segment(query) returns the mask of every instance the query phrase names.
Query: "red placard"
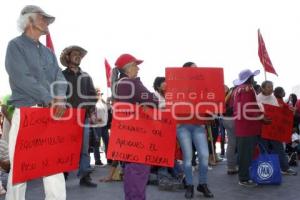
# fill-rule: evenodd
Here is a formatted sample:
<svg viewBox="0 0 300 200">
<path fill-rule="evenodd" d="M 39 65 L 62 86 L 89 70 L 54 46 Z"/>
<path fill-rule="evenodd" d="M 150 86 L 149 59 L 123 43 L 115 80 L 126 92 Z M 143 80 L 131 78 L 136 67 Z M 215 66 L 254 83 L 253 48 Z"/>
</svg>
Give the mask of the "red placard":
<svg viewBox="0 0 300 200">
<path fill-rule="evenodd" d="M 263 125 L 262 130 L 262 137 L 266 139 L 270 139 L 288 143 L 291 142 L 291 137 L 293 125 L 293 112 L 286 107 L 278 107 L 264 104 L 265 115 L 270 118 L 272 120 L 271 124 L 267 125 Z"/>
<path fill-rule="evenodd" d="M 203 121 L 203 116 L 208 113 L 213 114 L 223 113 L 224 109 L 225 94 L 224 83 L 223 68 L 215 68 L 192 67 L 188 68 L 166 68 L 166 107 L 176 114 L 176 116 L 189 116 L 191 120 L 199 119 Z M 186 121 L 186 119 L 182 121 Z M 181 121 L 182 119 L 178 120 Z"/>
<path fill-rule="evenodd" d="M 48 108 L 20 108 L 20 125 L 15 149 L 13 169 L 13 184 L 22 182 L 44 176 L 46 176 L 62 172 L 78 169 L 81 147 L 82 141 L 83 127 L 82 127 L 85 115 L 85 111 L 81 109 L 67 109 L 62 119 L 56 120 L 51 117 L 51 110 Z"/>
<path fill-rule="evenodd" d="M 114 104 L 114 112 L 109 143 L 108 154 L 108 159 L 130 162 L 161 166 L 174 166 L 176 139 L 176 123 L 172 118 L 170 112 L 161 112 L 156 109 L 142 107 L 130 104 L 126 105 L 118 105 Z"/>
</svg>

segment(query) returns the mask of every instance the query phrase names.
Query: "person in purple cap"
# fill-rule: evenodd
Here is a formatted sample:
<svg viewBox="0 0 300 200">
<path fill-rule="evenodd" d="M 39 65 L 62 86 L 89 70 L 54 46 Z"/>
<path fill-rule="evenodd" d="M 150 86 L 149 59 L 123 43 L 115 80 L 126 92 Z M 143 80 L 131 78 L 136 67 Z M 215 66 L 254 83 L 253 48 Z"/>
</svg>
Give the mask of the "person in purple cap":
<svg viewBox="0 0 300 200">
<path fill-rule="evenodd" d="M 254 81 L 254 76 L 258 75 L 260 71 L 258 70 L 252 72 L 247 69 L 239 72 L 239 78 L 233 81 L 233 84 L 237 87 L 234 91 L 234 101 L 233 108 L 234 114 L 235 132 L 237 139 L 238 161 L 239 170 L 238 174 L 239 178 L 239 185 L 250 187 L 257 186 L 250 178 L 249 172 L 249 168 L 251 163 L 254 152 L 255 147 L 259 139 L 261 132 L 262 121 L 268 121 L 264 116 L 260 109 L 256 99 L 255 91 L 253 87 Z"/>
<path fill-rule="evenodd" d="M 116 80 L 112 82 L 113 91 L 112 94 L 114 98 L 115 102 L 124 102 L 134 104 L 142 104 L 151 105 L 154 107 L 158 107 L 158 100 L 153 93 L 149 92 L 147 88 L 143 85 L 139 77 L 137 77 L 139 69 L 138 65 L 144 61 L 136 58 L 129 54 L 123 54 L 115 61 L 115 72 L 118 72 L 113 74 L 112 80 Z M 133 163 L 125 162 L 124 177 L 124 184 L 125 200 L 146 200 L 146 186 L 148 178 L 150 171 L 150 166 L 143 164 Z"/>
</svg>

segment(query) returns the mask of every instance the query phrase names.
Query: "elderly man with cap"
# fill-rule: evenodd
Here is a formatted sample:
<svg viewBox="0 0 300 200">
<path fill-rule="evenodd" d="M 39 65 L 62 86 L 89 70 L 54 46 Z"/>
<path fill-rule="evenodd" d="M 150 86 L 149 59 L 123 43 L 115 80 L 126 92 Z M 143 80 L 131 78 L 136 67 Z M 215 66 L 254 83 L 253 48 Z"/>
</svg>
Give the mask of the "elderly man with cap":
<svg viewBox="0 0 300 200">
<path fill-rule="evenodd" d="M 55 18 L 44 11 L 38 6 L 28 5 L 23 8 L 19 16 L 18 25 L 22 35 L 11 40 L 8 45 L 6 54 L 5 63 L 6 70 L 9 76 L 9 81 L 12 93 L 10 102 L 15 108 L 12 120 L 9 139 L 9 155 L 11 164 L 11 168 L 8 183 L 8 189 L 6 197 L 7 200 L 25 200 L 26 182 L 12 185 L 13 163 L 15 146 L 19 128 L 20 118 L 20 107 L 55 107 L 55 117 L 61 117 L 65 110 L 65 106 L 66 82 L 58 65 L 55 55 L 39 41 L 39 37 L 48 33 L 48 25 L 54 22 Z M 62 173 L 49 176 L 43 178 L 45 193 L 45 199 L 50 200 L 62 200 L 66 199 L 66 192 L 65 181 Z"/>
<path fill-rule="evenodd" d="M 137 77 L 139 69 L 138 65 L 144 61 L 136 58 L 129 54 L 123 54 L 115 61 L 116 68 L 119 73 L 113 73 L 113 75 L 118 77 L 112 77 L 112 80 L 117 80 L 117 82 L 113 82 L 113 94 L 115 102 L 122 102 L 134 104 L 143 104 L 149 106 L 158 107 L 158 100 L 153 93 L 149 92 L 147 88 L 143 85 L 139 77 Z M 146 186 L 148 178 L 150 171 L 150 166 L 144 164 L 132 163 L 126 163 L 124 171 L 124 184 L 125 200 L 145 200 Z"/>
<path fill-rule="evenodd" d="M 262 122 L 267 123 L 269 120 L 265 118 L 258 104 L 255 91 L 253 87 L 254 81 L 254 76 L 258 75 L 260 71 L 258 70 L 253 72 L 247 69 L 240 72 L 239 74 L 239 78 L 233 81 L 233 85 L 237 86 L 234 92 L 234 99 L 233 108 L 234 114 L 235 132 L 237 139 L 238 160 L 239 172 L 238 171 L 239 179 L 239 184 L 243 186 L 250 187 L 257 186 L 250 178 L 249 173 L 249 169 L 252 159 L 254 152 L 255 147 L 259 139 L 261 132 Z"/>
<path fill-rule="evenodd" d="M 80 178 L 80 185 L 88 187 L 95 187 L 98 185 L 92 182 L 90 175 L 92 169 L 90 165 L 89 144 L 89 131 L 90 129 L 89 124 L 89 120 L 91 116 L 95 111 L 95 107 L 97 100 L 97 96 L 93 81 L 89 74 L 81 70 L 80 66 L 82 58 L 87 54 L 87 51 L 81 47 L 73 45 L 66 48 L 62 51 L 60 58 L 61 64 L 67 68 L 63 71 L 63 75 L 64 75 L 69 84 L 67 91 L 67 103 L 74 108 L 82 108 L 86 109 L 86 116 L 84 129 L 83 133 L 83 137 L 81 153 L 79 167 L 78 175 Z"/>
</svg>

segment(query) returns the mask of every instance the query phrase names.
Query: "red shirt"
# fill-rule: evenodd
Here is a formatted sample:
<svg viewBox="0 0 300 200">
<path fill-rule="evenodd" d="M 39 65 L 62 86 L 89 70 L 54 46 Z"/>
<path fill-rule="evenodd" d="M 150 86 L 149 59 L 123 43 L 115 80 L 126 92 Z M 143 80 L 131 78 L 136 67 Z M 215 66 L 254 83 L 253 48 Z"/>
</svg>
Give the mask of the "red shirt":
<svg viewBox="0 0 300 200">
<path fill-rule="evenodd" d="M 234 98 L 234 108 L 235 126 L 235 130 L 236 136 L 241 137 L 260 135 L 261 133 L 261 129 L 262 123 L 260 118 L 258 117 L 262 115 L 262 113 L 257 103 L 255 91 L 254 89 L 251 85 L 247 84 L 242 84 L 235 89 Z"/>
<path fill-rule="evenodd" d="M 286 104 L 282 98 L 277 98 L 278 103 L 280 107 L 287 107 L 288 109 L 289 105 L 287 103 Z"/>
</svg>

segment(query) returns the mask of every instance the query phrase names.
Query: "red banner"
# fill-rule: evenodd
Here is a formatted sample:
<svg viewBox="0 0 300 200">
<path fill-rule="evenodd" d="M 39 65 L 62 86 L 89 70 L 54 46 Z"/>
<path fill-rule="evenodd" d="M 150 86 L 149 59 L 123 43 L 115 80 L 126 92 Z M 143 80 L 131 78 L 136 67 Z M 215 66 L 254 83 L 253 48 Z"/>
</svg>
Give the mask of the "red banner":
<svg viewBox="0 0 300 200">
<path fill-rule="evenodd" d="M 176 140 L 176 123 L 172 118 L 170 113 L 164 112 L 160 112 L 156 109 L 146 108 L 130 104 L 125 105 L 125 107 L 120 105 L 114 105 L 114 117 L 112 123 L 110 141 L 109 139 L 108 158 L 110 159 L 129 162 L 149 164 L 149 165 L 166 166 L 173 167 L 174 165 Z"/>
<path fill-rule="evenodd" d="M 51 37 L 50 33 L 49 32 L 46 36 L 46 47 L 48 47 L 54 54 L 55 50 L 54 52 L 54 47 Z"/>
<path fill-rule="evenodd" d="M 107 87 L 111 87 L 111 67 L 107 60 L 105 58 L 105 62 L 104 65 L 105 63 L 106 77 L 107 83 Z"/>
<path fill-rule="evenodd" d="M 206 114 L 212 114 L 223 113 L 224 109 L 225 94 L 224 83 L 223 68 L 206 68 L 198 67 L 200 68 L 191 67 L 189 68 L 166 68 L 166 106 L 180 118 L 179 122 L 180 121 L 203 119 L 202 117 Z"/>
<path fill-rule="evenodd" d="M 263 125 L 262 130 L 262 137 L 266 139 L 277 140 L 277 141 L 286 142 L 288 143 L 291 142 L 291 138 L 293 123 L 293 112 L 286 107 L 278 107 L 264 104 L 265 114 L 268 117 L 272 120 L 271 124 L 267 125 Z"/>
<path fill-rule="evenodd" d="M 85 110 L 67 109 L 62 119 L 56 120 L 51 117 L 51 110 L 48 108 L 20 108 L 20 125 L 15 149 L 13 171 L 13 184 L 27 181 L 33 179 L 58 173 L 78 169 L 81 147 L 82 141 L 83 127 L 78 124 L 83 125 Z"/>
<path fill-rule="evenodd" d="M 266 72 L 272 73 L 276 75 L 278 75 L 277 74 L 273 66 L 269 56 L 266 48 L 265 43 L 259 29 L 258 30 L 258 54 L 261 62 Z"/>
</svg>

